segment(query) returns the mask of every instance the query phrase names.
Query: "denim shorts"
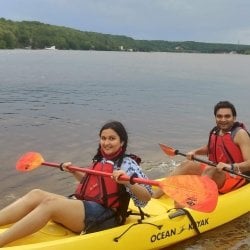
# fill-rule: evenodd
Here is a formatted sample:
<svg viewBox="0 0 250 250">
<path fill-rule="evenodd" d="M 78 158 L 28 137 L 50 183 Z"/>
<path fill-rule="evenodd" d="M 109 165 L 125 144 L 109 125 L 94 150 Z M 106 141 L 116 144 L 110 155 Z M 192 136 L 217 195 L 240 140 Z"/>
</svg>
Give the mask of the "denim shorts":
<svg viewBox="0 0 250 250">
<path fill-rule="evenodd" d="M 114 227 L 118 225 L 117 221 L 115 217 L 115 213 L 112 209 L 103 207 L 103 206 L 93 201 L 89 201 L 83 200 L 83 202 L 85 210 L 85 228 L 83 232 L 86 233 L 96 232 L 99 231 Z"/>
</svg>

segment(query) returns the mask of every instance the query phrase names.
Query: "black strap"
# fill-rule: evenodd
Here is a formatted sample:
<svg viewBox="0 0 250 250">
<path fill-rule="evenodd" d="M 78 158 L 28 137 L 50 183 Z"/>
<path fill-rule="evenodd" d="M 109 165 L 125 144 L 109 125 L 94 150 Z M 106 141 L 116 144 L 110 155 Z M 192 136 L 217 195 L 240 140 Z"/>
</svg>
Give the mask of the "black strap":
<svg viewBox="0 0 250 250">
<path fill-rule="evenodd" d="M 199 235 L 201 234 L 195 221 L 193 217 L 189 211 L 184 208 L 173 208 L 171 209 L 170 209 L 166 212 L 169 212 L 174 209 L 176 210 L 176 213 L 169 215 L 169 218 L 172 219 L 182 215 L 186 215 L 191 223 L 191 224 L 196 232 L 198 236 Z"/>
<path fill-rule="evenodd" d="M 137 207 L 139 211 L 139 214 L 138 212 L 134 212 L 131 210 L 127 211 L 127 217 L 129 217 L 131 215 L 136 215 L 140 216 L 140 219 L 138 219 L 138 222 L 144 220 L 146 215 L 146 217 L 150 217 L 150 215 L 144 212 L 141 207 Z"/>
</svg>

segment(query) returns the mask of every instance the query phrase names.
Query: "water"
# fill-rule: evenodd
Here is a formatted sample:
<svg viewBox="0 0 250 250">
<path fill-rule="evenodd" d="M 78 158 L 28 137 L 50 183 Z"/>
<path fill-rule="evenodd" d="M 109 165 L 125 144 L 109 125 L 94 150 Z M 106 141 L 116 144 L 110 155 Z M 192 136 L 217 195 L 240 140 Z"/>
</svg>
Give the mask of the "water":
<svg viewBox="0 0 250 250">
<path fill-rule="evenodd" d="M 161 151 L 157 143 L 163 143 L 185 152 L 206 143 L 208 132 L 214 124 L 213 111 L 214 104 L 221 100 L 229 100 L 235 104 L 238 112 L 238 120 L 242 121 L 250 128 L 249 104 L 250 82 L 249 68 L 250 56 L 223 54 L 219 55 L 201 54 L 102 52 L 90 51 L 6 50 L 0 52 L 0 124 L 1 151 L 0 155 L 1 207 L 12 201 L 32 188 L 37 187 L 63 194 L 73 192 L 75 183 L 71 177 L 46 166 L 26 174 L 20 174 L 15 169 L 15 161 L 26 151 L 38 151 L 44 156 L 45 160 L 58 162 L 71 161 L 77 165 L 88 165 L 97 147 L 99 129 L 107 120 L 116 119 L 124 123 L 129 133 L 129 150 L 143 157 L 143 167 L 150 178 L 162 177 L 175 166 Z M 176 249 L 208 249 L 211 245 L 206 239 L 213 239 L 218 249 L 243 249 L 250 244 L 249 214 L 235 221 L 192 240 L 178 244 Z M 183 158 L 174 158 L 177 163 Z"/>
</svg>

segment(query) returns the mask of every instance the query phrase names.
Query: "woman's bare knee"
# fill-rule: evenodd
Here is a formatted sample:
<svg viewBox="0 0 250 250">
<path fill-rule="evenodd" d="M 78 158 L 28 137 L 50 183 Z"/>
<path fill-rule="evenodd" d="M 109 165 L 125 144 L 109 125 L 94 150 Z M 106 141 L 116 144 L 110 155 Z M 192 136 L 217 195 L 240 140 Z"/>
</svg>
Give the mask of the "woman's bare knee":
<svg viewBox="0 0 250 250">
<path fill-rule="evenodd" d="M 49 197 L 49 193 L 40 189 L 33 189 L 20 199 L 23 202 L 32 209 L 37 206 L 41 203 L 44 202 L 42 201 L 48 197 Z"/>
<path fill-rule="evenodd" d="M 34 189 L 30 191 L 23 197 L 28 196 L 30 198 L 35 197 L 39 197 L 44 196 L 44 195 L 46 192 L 40 189 Z"/>
<path fill-rule="evenodd" d="M 39 206 L 40 207 L 45 211 L 46 211 L 51 215 L 52 219 L 58 214 L 61 209 L 64 210 L 63 205 L 61 205 L 61 201 L 66 199 L 64 197 L 56 196 L 51 195 L 50 197 L 48 194 L 48 196 L 44 198 L 41 202 Z"/>
</svg>

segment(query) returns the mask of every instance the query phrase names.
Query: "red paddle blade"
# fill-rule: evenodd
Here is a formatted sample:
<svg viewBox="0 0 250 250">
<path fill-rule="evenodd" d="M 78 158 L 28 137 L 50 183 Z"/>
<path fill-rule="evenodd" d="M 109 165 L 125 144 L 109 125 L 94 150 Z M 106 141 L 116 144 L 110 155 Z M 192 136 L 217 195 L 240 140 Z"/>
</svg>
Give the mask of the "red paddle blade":
<svg viewBox="0 0 250 250">
<path fill-rule="evenodd" d="M 163 144 L 159 144 L 159 145 L 163 151 L 165 153 L 170 156 L 175 156 L 176 154 L 176 150 Z"/>
<path fill-rule="evenodd" d="M 177 202 L 182 206 L 186 207 L 202 212 L 212 212 L 216 207 L 218 199 L 218 189 L 216 183 L 207 176 L 187 175 L 180 175 L 178 176 L 169 176 L 164 180 L 160 182 L 160 187 L 166 194 Z"/>
<path fill-rule="evenodd" d="M 29 152 L 20 157 L 16 164 L 16 168 L 18 171 L 22 171 L 25 172 L 30 171 L 36 168 L 41 165 L 44 161 L 43 157 L 39 153 L 35 152 Z"/>
</svg>

